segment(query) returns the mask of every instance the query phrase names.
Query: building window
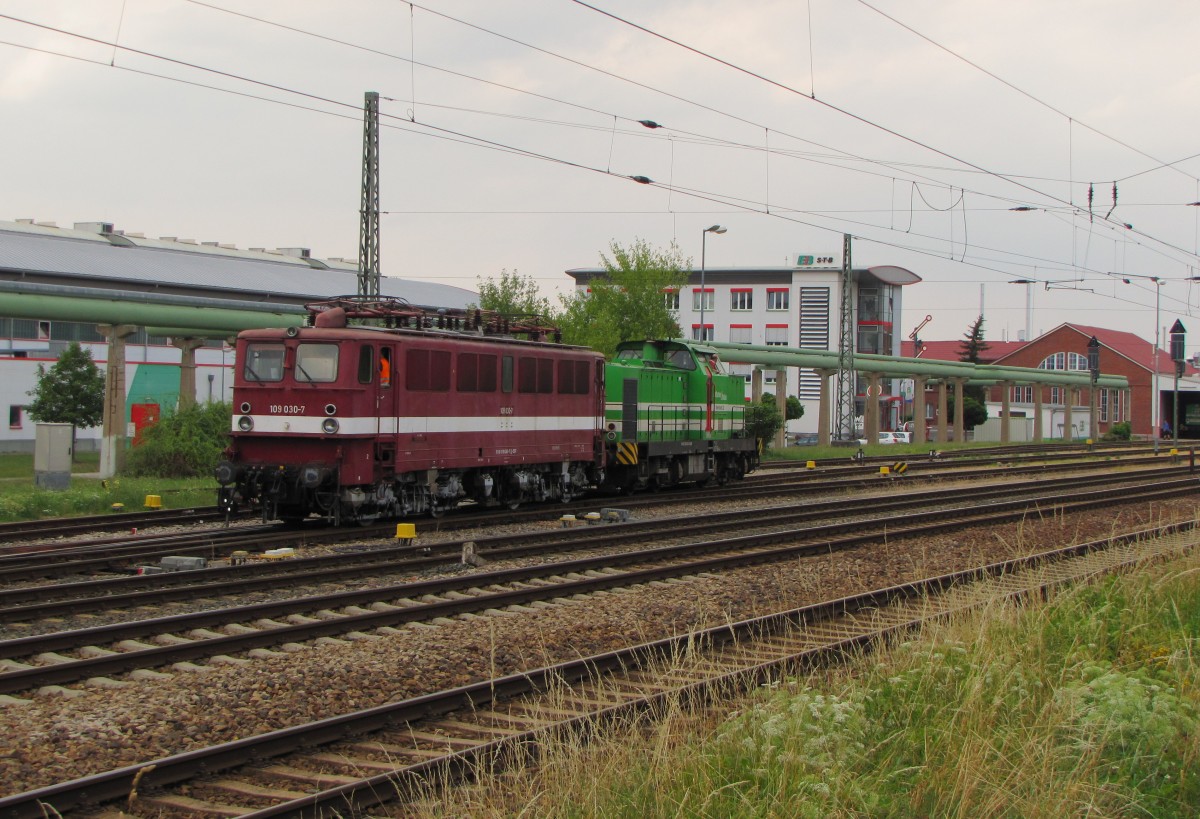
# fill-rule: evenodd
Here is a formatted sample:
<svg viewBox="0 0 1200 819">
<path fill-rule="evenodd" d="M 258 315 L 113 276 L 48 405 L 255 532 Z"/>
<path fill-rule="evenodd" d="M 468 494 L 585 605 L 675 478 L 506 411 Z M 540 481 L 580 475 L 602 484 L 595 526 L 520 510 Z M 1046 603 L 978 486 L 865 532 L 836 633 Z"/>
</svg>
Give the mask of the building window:
<svg viewBox="0 0 1200 819">
<path fill-rule="evenodd" d="M 1100 422 L 1107 422 L 1109 419 L 1109 410 L 1110 390 L 1102 388 L 1099 391 L 1098 405 L 1099 419 Z"/>
<path fill-rule="evenodd" d="M 1086 356 L 1072 352 L 1067 354 L 1067 359 L 1068 369 L 1074 371 L 1088 371 L 1088 364 Z"/>
<path fill-rule="evenodd" d="M 753 293 L 751 289 L 735 289 L 731 291 L 730 309 L 733 311 L 747 311 L 752 309 L 753 305 Z"/>
<path fill-rule="evenodd" d="M 1059 352 L 1046 357 L 1037 367 L 1041 369 L 1052 370 L 1066 370 L 1065 357 L 1065 353 Z"/>
<path fill-rule="evenodd" d="M 713 288 L 706 288 L 702 291 L 698 288 L 693 290 L 693 311 L 699 311 L 702 309 L 705 311 L 713 311 L 715 307 L 715 294 Z M 703 296 L 703 307 L 701 300 Z"/>
<path fill-rule="evenodd" d="M 789 309 L 790 303 L 790 291 L 787 289 L 769 289 L 767 291 L 767 311 L 785 311 Z"/>
<path fill-rule="evenodd" d="M 787 325 L 767 325 L 765 328 L 765 344 L 769 346 L 788 346 L 789 342 Z"/>
<path fill-rule="evenodd" d="M 730 325 L 729 336 L 729 342 L 734 343 L 748 344 L 752 343 L 752 326 L 745 324 L 739 324 L 737 325 Z"/>
<path fill-rule="evenodd" d="M 21 429 L 23 424 L 23 406 L 19 405 L 10 405 L 10 420 L 9 425 L 10 429 Z"/>
<path fill-rule="evenodd" d="M 678 290 L 670 289 L 664 291 L 664 298 L 666 309 L 674 311 L 678 311 L 680 307 L 680 296 Z"/>
<path fill-rule="evenodd" d="M 714 326 L 710 324 L 705 324 L 702 332 L 699 324 L 692 324 L 692 340 L 710 341 L 714 341 Z"/>
<path fill-rule="evenodd" d="M 1011 393 L 1011 403 L 1032 403 L 1033 399 L 1032 390 L 1032 386 L 1013 386 Z"/>
<path fill-rule="evenodd" d="M 1051 387 L 1050 392 L 1050 404 L 1058 404 L 1062 403 L 1062 391 L 1060 387 Z"/>
</svg>

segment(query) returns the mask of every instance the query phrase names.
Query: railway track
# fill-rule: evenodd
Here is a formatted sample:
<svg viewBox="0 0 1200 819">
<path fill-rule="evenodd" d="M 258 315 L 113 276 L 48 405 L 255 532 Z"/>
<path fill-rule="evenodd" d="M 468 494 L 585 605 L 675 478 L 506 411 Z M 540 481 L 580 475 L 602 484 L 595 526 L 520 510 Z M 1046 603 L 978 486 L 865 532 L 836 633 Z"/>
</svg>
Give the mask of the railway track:
<svg viewBox="0 0 1200 819">
<path fill-rule="evenodd" d="M 343 582 L 388 573 L 413 573 L 445 565 L 460 558 L 464 541 L 452 540 L 436 544 L 365 547 L 360 550 L 277 562 L 229 566 L 160 575 L 126 577 L 83 582 L 0 589 L 0 624 L 30 623 L 40 618 L 59 617 L 81 610 L 93 615 L 112 609 L 127 609 L 269 590 L 287 584 Z M 550 552 L 612 546 L 666 533 L 695 534 L 718 530 L 732 521 L 743 525 L 748 513 L 740 511 L 707 513 L 702 523 L 693 517 L 626 521 L 617 531 L 569 530 L 513 534 L 473 539 L 480 556 L 490 560 L 521 558 Z M 756 508 L 754 515 L 775 525 L 794 525 L 827 518 L 877 516 L 912 510 L 922 505 L 954 503 L 962 494 L 959 489 L 934 489 L 897 495 L 810 502 L 799 509 L 792 505 Z M 1052 492 L 1113 484 L 1113 476 L 1097 474 L 1026 482 L 1015 488 L 1007 483 L 975 486 L 969 494 L 973 501 L 1011 497 L 1017 492 L 1046 495 Z M 1185 467 L 1169 467 L 1135 474 L 1139 481 L 1177 478 L 1188 474 Z"/>
<path fill-rule="evenodd" d="M 1029 498 L 798 529 L 777 518 L 764 532 L 497 571 L 293 600 L 278 600 L 225 610 L 206 611 L 0 641 L 0 693 L 13 694 L 36 688 L 89 681 L 99 685 L 121 685 L 111 677 L 120 674 L 155 676 L 149 669 L 169 666 L 176 671 L 192 670 L 197 659 L 241 664 L 253 660 L 232 655 L 267 656 L 278 647 L 326 638 L 369 639 L 368 631 L 441 618 L 566 599 L 615 588 L 843 550 L 886 536 L 889 540 L 1022 519 L 1030 513 L 1051 514 L 1110 506 L 1116 502 L 1142 502 L 1196 493 L 1196 480 L 1182 478 L 1139 485 L 1110 486 L 1103 490 Z M 711 532 L 714 525 L 746 529 L 735 517 L 722 523 L 697 522 L 688 531 L 678 522 L 669 523 L 673 539 Z M 596 535 L 612 544 L 647 537 L 633 528 L 609 527 Z"/>
<path fill-rule="evenodd" d="M 327 528 L 316 522 L 298 528 L 281 524 L 263 524 L 275 528 L 252 530 L 265 534 L 257 540 L 244 538 L 231 530 L 212 528 L 202 532 L 130 535 L 86 541 L 33 543 L 0 552 L 0 584 L 92 573 L 129 573 L 135 567 L 170 555 L 224 557 L 233 550 L 261 551 L 265 548 L 322 544 L 390 537 L 394 531 L 394 522 L 361 527 Z M 777 495 L 811 494 L 816 487 L 825 492 L 867 487 L 879 484 L 879 474 L 859 463 L 830 470 L 822 469 L 799 471 L 786 475 L 756 475 L 718 490 L 682 488 L 629 496 L 590 499 L 585 503 L 559 508 L 581 517 L 611 505 L 632 508 L 722 500 L 749 500 Z M 1069 473 L 1092 461 L 1101 461 L 1109 467 L 1151 467 L 1168 461 L 1166 454 L 1117 457 L 1109 453 L 1075 453 L 1068 462 L 1044 463 L 1062 456 L 1044 453 L 1027 456 L 1022 467 L 1006 461 L 999 465 L 989 458 L 968 466 L 952 462 L 908 462 L 905 481 L 963 478 L 994 470 L 1011 477 Z M 482 524 L 501 526 L 544 519 L 554 507 L 540 505 L 531 508 L 504 512 L 464 509 L 452 516 L 422 525 L 443 531 L 471 528 Z M 75 519 L 58 519 L 73 527 Z M 197 515 L 195 522 L 207 519 Z M 41 527 L 51 521 L 39 521 Z"/>
<path fill-rule="evenodd" d="M 174 525 L 186 525 L 208 521 L 224 521 L 224 514 L 215 506 L 175 510 L 161 509 L 139 512 L 124 512 L 99 515 L 47 518 L 37 520 L 0 523 L 0 543 L 9 544 L 49 535 L 60 537 L 83 533 L 128 530 L 135 527 Z"/>
<path fill-rule="evenodd" d="M 649 712 L 674 701 L 704 703 L 804 667 L 835 663 L 847 652 L 920 627 L 924 623 L 1002 599 L 1041 595 L 1049 589 L 1195 548 L 1194 527 L 1174 525 L 949 574 L 463 686 L 383 706 L 158 759 L 0 799 L 0 816 L 21 819 L 99 807 L 120 800 L 126 816 L 324 816 L 355 813 L 470 774 L 475 765 L 512 765 L 536 755 L 536 745 L 549 736 L 582 735 L 606 721 Z"/>
</svg>

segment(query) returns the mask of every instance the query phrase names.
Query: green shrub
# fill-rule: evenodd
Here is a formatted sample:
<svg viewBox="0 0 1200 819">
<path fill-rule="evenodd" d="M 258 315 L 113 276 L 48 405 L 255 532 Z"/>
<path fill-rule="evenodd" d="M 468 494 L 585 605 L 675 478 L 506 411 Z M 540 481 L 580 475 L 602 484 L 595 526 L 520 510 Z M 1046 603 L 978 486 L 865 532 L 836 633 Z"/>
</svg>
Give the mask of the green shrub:
<svg viewBox="0 0 1200 819">
<path fill-rule="evenodd" d="M 128 453 L 124 474 L 130 476 L 189 477 L 210 475 L 228 442 L 231 422 L 231 406 L 225 403 L 210 402 L 186 407 L 171 413 L 143 432 L 142 441 Z"/>
<path fill-rule="evenodd" d="M 1102 440 L 1122 440 L 1127 441 L 1131 439 L 1131 424 L 1127 421 L 1123 421 L 1112 424 L 1108 433 L 1103 436 Z"/>
</svg>

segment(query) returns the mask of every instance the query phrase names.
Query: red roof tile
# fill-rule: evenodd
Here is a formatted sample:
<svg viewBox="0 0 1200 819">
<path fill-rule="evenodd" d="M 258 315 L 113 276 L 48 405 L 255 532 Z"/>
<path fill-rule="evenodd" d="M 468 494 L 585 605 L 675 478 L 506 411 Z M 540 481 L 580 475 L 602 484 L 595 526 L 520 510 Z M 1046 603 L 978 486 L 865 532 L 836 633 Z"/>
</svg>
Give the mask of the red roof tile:
<svg viewBox="0 0 1200 819">
<path fill-rule="evenodd" d="M 1103 328 L 1066 323 L 1043 335 L 1049 335 L 1062 329 L 1079 333 L 1086 341 L 1094 336 L 1101 345 L 1108 348 L 1150 372 L 1154 372 L 1154 344 L 1135 334 Z M 1174 362 L 1170 359 L 1169 352 L 1158 349 L 1158 373 L 1174 375 Z M 1200 372 L 1189 364 L 1185 369 L 1185 374 L 1194 375 Z"/>
<path fill-rule="evenodd" d="M 902 356 L 913 357 L 942 361 L 961 361 L 963 340 L 951 341 L 922 341 L 922 350 L 919 357 L 916 353 L 915 346 L 912 341 L 902 341 Z M 981 355 L 981 363 L 992 363 L 1001 357 L 1006 356 L 1025 346 L 1025 342 L 1005 342 L 987 341 L 987 348 Z"/>
</svg>

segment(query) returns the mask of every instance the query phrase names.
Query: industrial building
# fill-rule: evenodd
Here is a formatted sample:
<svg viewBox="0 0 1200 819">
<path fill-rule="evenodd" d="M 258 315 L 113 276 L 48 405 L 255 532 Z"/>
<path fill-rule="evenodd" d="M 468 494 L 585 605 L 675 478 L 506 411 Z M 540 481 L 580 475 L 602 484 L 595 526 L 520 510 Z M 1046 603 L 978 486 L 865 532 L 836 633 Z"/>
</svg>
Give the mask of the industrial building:
<svg viewBox="0 0 1200 819">
<path fill-rule="evenodd" d="M 125 423 L 136 426 L 157 413 L 173 409 L 180 400 L 181 383 L 194 383 L 195 400 L 228 400 L 232 390 L 232 340 L 238 329 L 261 314 L 265 326 L 304 318 L 304 303 L 357 292 L 356 260 L 314 257 L 307 247 L 239 249 L 229 244 L 168 237 L 151 238 L 101 222 L 75 223 L 70 229 L 28 219 L 0 223 L 0 405 L 7 409 L 8 426 L 0 425 L 0 451 L 31 451 L 36 431 L 24 408 L 41 364 L 49 368 L 69 343 L 77 340 L 105 370 L 110 356 L 109 328 L 118 323 L 124 344 Z M 478 299 L 473 291 L 441 284 L 383 277 L 379 294 L 429 306 L 464 307 Z M 99 429 L 79 430 L 80 449 L 96 448 L 100 435 Z M 181 370 L 194 367 L 195 379 L 181 379 Z"/>
</svg>

